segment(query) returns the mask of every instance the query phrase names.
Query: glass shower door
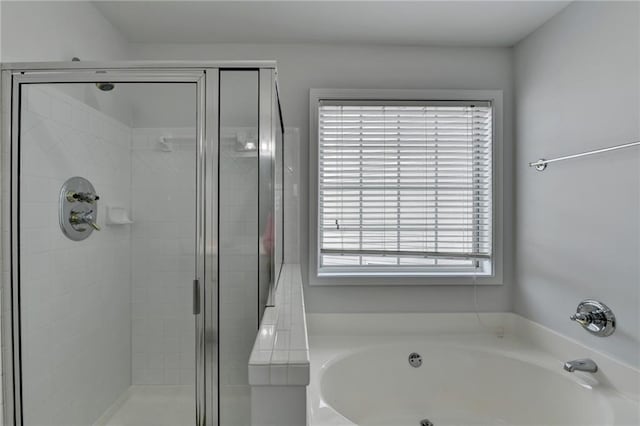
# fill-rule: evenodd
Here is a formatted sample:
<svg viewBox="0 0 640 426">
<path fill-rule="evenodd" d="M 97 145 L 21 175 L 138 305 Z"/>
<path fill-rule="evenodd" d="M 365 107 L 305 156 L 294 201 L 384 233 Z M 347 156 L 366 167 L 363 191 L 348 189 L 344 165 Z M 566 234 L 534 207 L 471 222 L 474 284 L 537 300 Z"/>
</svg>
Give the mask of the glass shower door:
<svg viewBox="0 0 640 426">
<path fill-rule="evenodd" d="M 251 391 L 248 378 L 248 363 L 258 327 L 281 267 L 282 258 L 282 203 L 276 203 L 281 197 L 281 187 L 276 186 L 282 179 L 282 162 L 276 160 L 276 154 L 282 154 L 282 140 L 276 139 L 276 130 L 281 128 L 275 117 L 277 108 L 274 71 L 270 69 L 221 69 L 220 73 L 219 202 L 219 290 L 221 302 L 219 306 L 219 392 L 220 426 L 247 426 L 251 424 Z"/>
<path fill-rule="evenodd" d="M 259 320 L 258 299 L 259 260 L 258 245 L 260 233 L 259 224 L 259 128 L 258 106 L 259 74 L 257 70 L 220 70 L 220 228 L 219 242 L 220 258 L 219 283 L 221 303 L 219 308 L 220 316 L 220 388 L 220 424 L 226 426 L 245 426 L 251 424 L 250 389 L 248 382 L 248 360 L 254 342 Z"/>
<path fill-rule="evenodd" d="M 18 280 L 14 279 L 14 288 L 19 292 L 20 404 L 21 425 L 30 426 L 144 425 L 191 426 L 196 422 L 196 347 L 204 352 L 204 343 L 197 340 L 193 305 L 201 296 L 194 293 L 194 278 L 201 275 L 202 226 L 201 171 L 203 150 L 199 143 L 202 139 L 201 85 L 194 82 L 179 83 L 110 81 L 75 83 L 29 83 L 20 85 L 19 150 L 15 172 L 18 179 L 14 197 L 17 207 Z"/>
</svg>

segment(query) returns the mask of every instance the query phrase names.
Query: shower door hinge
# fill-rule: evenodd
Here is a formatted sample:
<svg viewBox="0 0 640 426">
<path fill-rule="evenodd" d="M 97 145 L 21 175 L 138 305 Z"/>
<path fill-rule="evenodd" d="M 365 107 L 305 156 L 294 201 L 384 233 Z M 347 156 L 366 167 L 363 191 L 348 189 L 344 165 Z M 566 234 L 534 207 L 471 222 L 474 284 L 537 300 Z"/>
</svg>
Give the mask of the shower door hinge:
<svg viewBox="0 0 640 426">
<path fill-rule="evenodd" d="M 193 283 L 193 314 L 195 315 L 199 315 L 200 313 L 200 289 L 199 280 L 194 278 Z"/>
</svg>

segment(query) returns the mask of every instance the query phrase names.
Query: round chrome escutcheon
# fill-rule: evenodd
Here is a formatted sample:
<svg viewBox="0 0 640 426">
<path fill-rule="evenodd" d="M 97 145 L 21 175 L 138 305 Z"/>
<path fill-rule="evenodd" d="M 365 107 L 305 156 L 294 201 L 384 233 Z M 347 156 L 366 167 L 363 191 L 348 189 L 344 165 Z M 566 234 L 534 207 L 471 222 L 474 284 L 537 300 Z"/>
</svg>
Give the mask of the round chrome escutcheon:
<svg viewBox="0 0 640 426">
<path fill-rule="evenodd" d="M 65 236 L 74 241 L 80 241 L 89 237 L 94 230 L 100 230 L 100 226 L 96 224 L 98 212 L 98 201 L 100 198 L 95 192 L 93 185 L 85 178 L 76 176 L 68 179 L 61 188 L 59 194 L 59 221 L 60 227 Z"/>
</svg>

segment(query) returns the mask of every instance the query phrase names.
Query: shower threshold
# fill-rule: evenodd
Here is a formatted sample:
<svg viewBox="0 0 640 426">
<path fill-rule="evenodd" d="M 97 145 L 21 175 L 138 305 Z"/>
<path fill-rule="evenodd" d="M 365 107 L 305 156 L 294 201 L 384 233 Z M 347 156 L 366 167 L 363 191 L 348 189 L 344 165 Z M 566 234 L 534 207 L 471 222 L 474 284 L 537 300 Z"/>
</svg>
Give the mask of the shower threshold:
<svg viewBox="0 0 640 426">
<path fill-rule="evenodd" d="M 131 385 L 121 396 L 92 426 L 193 426 L 195 403 L 193 386 L 173 385 Z"/>
</svg>

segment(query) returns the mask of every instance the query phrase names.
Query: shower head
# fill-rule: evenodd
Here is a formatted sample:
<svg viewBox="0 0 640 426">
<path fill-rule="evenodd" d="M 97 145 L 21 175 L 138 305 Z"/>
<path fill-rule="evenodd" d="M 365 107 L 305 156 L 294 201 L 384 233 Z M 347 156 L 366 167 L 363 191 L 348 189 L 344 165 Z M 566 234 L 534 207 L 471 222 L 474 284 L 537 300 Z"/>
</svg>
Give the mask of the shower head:
<svg viewBox="0 0 640 426">
<path fill-rule="evenodd" d="M 107 92 L 113 90 L 115 86 L 115 84 L 114 83 L 106 82 L 98 82 L 100 83 L 96 83 L 96 86 L 99 90 Z"/>
</svg>

